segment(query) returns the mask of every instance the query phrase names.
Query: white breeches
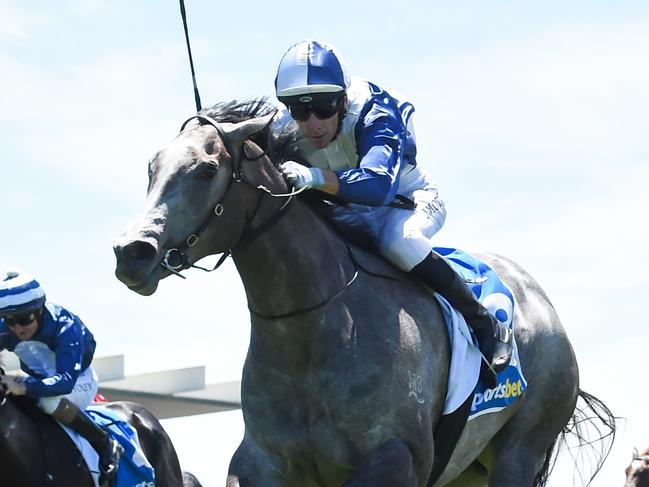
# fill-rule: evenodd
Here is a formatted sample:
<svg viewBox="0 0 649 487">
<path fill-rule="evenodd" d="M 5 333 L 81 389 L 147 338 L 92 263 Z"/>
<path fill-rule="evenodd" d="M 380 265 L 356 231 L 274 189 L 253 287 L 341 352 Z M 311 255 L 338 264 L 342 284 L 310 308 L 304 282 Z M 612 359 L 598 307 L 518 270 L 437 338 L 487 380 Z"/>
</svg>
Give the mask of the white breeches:
<svg viewBox="0 0 649 487">
<path fill-rule="evenodd" d="M 96 395 L 98 388 L 98 377 L 93 369 L 90 365 L 85 371 L 80 374 L 71 392 L 65 395 L 58 396 L 44 397 L 40 398 L 38 402 L 39 407 L 47 414 L 52 414 L 57 408 L 62 398 L 65 398 L 77 405 L 81 410 L 85 410 L 93 401 Z"/>
<path fill-rule="evenodd" d="M 433 245 L 431 239 L 443 226 L 446 216 L 446 210 L 443 202 L 438 196 L 437 189 L 425 189 L 415 191 L 407 196 L 415 200 L 417 206 L 414 211 L 389 208 L 377 242 L 380 253 L 400 269 L 408 272 L 425 258 L 431 251 Z"/>
<path fill-rule="evenodd" d="M 408 272 L 425 258 L 432 250 L 432 238 L 442 227 L 446 218 L 446 211 L 443 201 L 439 198 L 437 186 L 416 166 L 406 174 L 402 174 L 398 193 L 414 200 L 416 204 L 416 210 L 395 208 L 386 206 L 380 207 L 372 207 L 350 204 L 346 209 L 338 208 L 331 217 L 341 226 L 346 227 L 358 233 L 368 236 L 382 255 L 400 269 Z"/>
</svg>

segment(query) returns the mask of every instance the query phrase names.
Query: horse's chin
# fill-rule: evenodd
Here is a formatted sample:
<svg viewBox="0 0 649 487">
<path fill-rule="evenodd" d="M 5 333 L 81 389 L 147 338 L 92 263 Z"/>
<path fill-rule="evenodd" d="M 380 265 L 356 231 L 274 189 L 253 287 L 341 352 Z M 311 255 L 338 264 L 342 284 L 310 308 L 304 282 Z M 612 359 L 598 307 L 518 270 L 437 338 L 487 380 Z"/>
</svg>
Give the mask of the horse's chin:
<svg viewBox="0 0 649 487">
<path fill-rule="evenodd" d="M 154 294 L 157 289 L 159 283 L 158 279 L 154 281 L 149 281 L 132 285 L 127 286 L 130 290 L 144 296 L 150 296 Z"/>
<path fill-rule="evenodd" d="M 148 275 L 141 279 L 137 280 L 130 276 L 129 277 L 125 276 L 123 272 L 116 271 L 116 277 L 132 291 L 144 296 L 149 296 L 155 293 L 158 287 L 160 280 L 169 275 L 169 272 L 164 271 L 160 266 L 155 266 Z"/>
</svg>

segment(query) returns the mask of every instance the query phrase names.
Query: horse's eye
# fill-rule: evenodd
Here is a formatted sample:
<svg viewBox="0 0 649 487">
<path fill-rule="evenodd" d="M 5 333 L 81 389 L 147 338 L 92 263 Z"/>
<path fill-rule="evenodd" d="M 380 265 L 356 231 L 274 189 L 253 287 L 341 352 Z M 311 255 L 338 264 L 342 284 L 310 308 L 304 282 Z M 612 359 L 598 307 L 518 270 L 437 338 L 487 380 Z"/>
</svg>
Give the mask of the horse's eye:
<svg viewBox="0 0 649 487">
<path fill-rule="evenodd" d="M 216 175 L 218 171 L 218 167 L 214 164 L 205 164 L 200 167 L 198 171 L 198 176 L 199 178 L 207 181 L 213 179 Z"/>
</svg>

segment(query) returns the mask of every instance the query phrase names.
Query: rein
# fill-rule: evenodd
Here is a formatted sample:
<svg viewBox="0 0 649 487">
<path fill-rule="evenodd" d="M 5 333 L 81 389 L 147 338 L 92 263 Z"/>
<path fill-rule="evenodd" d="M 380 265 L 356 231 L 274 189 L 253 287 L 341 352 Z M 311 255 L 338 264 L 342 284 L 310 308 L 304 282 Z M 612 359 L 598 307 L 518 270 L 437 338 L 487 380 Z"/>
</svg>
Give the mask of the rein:
<svg viewBox="0 0 649 487">
<path fill-rule="evenodd" d="M 188 268 L 195 268 L 208 272 L 212 272 L 220 267 L 234 249 L 245 246 L 269 229 L 283 217 L 292 202 L 295 195 L 301 193 L 304 189 L 283 194 L 273 193 L 265 187 L 261 185 L 256 186 L 245 179 L 242 170 L 243 160 L 256 161 L 269 154 L 265 151 L 256 156 L 248 156 L 244 140 L 239 151 L 244 157 L 237 160 L 233 157 L 232 176 L 222 197 L 215 206 L 213 211 L 194 232 L 190 234 L 180 246 L 167 250 L 160 265 L 176 276 L 186 279 L 180 272 Z M 274 197 L 289 198 L 271 218 L 253 230 L 248 226 L 244 231 L 244 235 L 235 246 L 224 253 L 214 267 L 210 269 L 193 264 L 187 264 L 186 250 L 195 245 L 199 240 L 200 236 L 212 221 L 212 218 L 221 216 L 224 211 L 224 201 L 232 187 L 232 183 L 240 183 L 243 182 L 250 186 L 263 192 L 249 221 L 253 220 L 261 205 L 262 198 L 264 194 Z M 190 121 L 196 119 L 215 128 L 227 152 L 231 155 L 235 154 L 228 138 L 218 122 L 207 116 L 198 114 L 189 118 L 181 125 L 180 132 L 182 132 Z"/>
<path fill-rule="evenodd" d="M 181 246 L 167 250 L 160 265 L 173 274 L 185 279 L 181 272 L 184 268 L 195 268 L 208 272 L 214 271 L 222 265 L 235 248 L 242 248 L 250 243 L 277 223 L 285 214 L 294 196 L 306 190 L 306 187 L 286 194 L 275 194 L 263 186 L 254 186 L 243 178 L 241 158 L 237 167 L 233 157 L 233 174 L 221 199 L 215 206 L 213 213 L 217 218 L 223 214 L 224 209 L 223 202 L 231 186 L 233 181 L 237 183 L 244 182 L 272 197 L 284 197 L 289 198 L 272 217 L 253 230 L 248 227 L 259 209 L 264 194 L 261 195 L 252 216 L 248 222 L 243 236 L 234 247 L 223 253 L 213 268 L 209 269 L 193 264 L 187 265 L 186 250 L 197 243 L 201 234 L 211 222 L 212 215 L 205 220 L 196 231 L 189 235 Z M 292 312 L 278 315 L 265 315 L 257 312 L 248 306 L 251 313 L 263 319 L 281 319 L 300 315 L 314 310 L 324 306 L 341 295 L 356 280 L 360 267 L 353 254 L 349 244 L 345 241 L 348 254 L 354 265 L 354 275 L 342 289 L 317 305 L 299 309 Z M 184 0 L 180 0 L 180 7 L 189 59 L 197 111 L 201 111 L 201 103 L 196 80 L 188 32 Z M 218 123 L 210 117 L 198 114 L 189 118 L 181 125 L 181 133 L 189 121 L 196 119 L 200 122 L 205 122 L 215 128 L 224 145 L 227 152 L 233 156 L 232 148 L 229 140 Z M 269 155 L 264 151 L 253 158 L 248 157 L 243 141 L 239 154 L 245 154 L 245 160 L 253 161 Z"/>
<path fill-rule="evenodd" d="M 272 193 L 269 189 L 261 185 L 254 185 L 245 179 L 242 170 L 242 161 L 247 160 L 254 161 L 270 155 L 265 151 L 251 158 L 247 152 L 244 140 L 239 152 L 245 156 L 237 160 L 233 157 L 232 176 L 224 193 L 212 212 L 193 233 L 186 238 L 183 244 L 178 247 L 167 250 L 160 265 L 175 275 L 187 279 L 179 272 L 188 268 L 195 268 L 208 272 L 218 269 L 231 254 L 233 250 L 245 247 L 276 224 L 286 213 L 294 197 L 308 188 L 303 188 L 283 194 Z M 209 269 L 193 264 L 187 264 L 186 250 L 196 244 L 199 240 L 200 236 L 212 221 L 212 218 L 221 216 L 224 211 L 223 203 L 233 183 L 245 183 L 262 192 L 251 218 L 248 221 L 242 237 L 235 245 L 223 254 L 213 268 Z M 298 316 L 323 307 L 343 294 L 348 287 L 356 280 L 361 269 L 371 274 L 375 274 L 360 266 L 347 242 L 344 240 L 348 255 L 354 266 L 354 271 L 353 275 L 343 288 L 331 295 L 320 303 L 282 314 L 268 315 L 256 311 L 248 305 L 249 311 L 257 317 L 268 320 L 282 319 Z M 260 208 L 262 199 L 264 195 L 288 198 L 274 215 L 254 229 L 248 227 Z M 218 122 L 208 116 L 197 114 L 187 119 L 181 126 L 181 133 L 190 121 L 196 119 L 214 127 L 222 141 L 227 152 L 233 156 L 235 153 L 229 139 Z"/>
<path fill-rule="evenodd" d="M 348 255 L 354 266 L 354 273 L 351 279 L 346 283 L 344 287 L 321 302 L 315 305 L 303 308 L 299 308 L 293 311 L 281 314 L 273 315 L 268 315 L 257 312 L 248 305 L 248 308 L 251 314 L 263 319 L 270 320 L 282 319 L 294 317 L 310 312 L 325 306 L 343 294 L 347 289 L 356 279 L 358 277 L 360 266 L 353 254 L 352 250 L 348 243 L 344 241 L 346 246 Z"/>
</svg>

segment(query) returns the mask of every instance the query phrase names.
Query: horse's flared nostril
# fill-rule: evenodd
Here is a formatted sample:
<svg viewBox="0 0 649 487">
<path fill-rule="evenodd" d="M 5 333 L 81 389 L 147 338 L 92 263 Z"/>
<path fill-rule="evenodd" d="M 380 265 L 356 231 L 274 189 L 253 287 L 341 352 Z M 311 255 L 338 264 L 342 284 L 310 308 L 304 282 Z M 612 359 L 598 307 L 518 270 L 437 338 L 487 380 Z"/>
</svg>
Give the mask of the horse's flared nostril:
<svg viewBox="0 0 649 487">
<path fill-rule="evenodd" d="M 153 259 L 157 254 L 157 250 L 152 244 L 142 241 L 134 241 L 123 247 L 122 252 L 125 257 L 130 260 L 135 261 L 149 261 Z"/>
</svg>

